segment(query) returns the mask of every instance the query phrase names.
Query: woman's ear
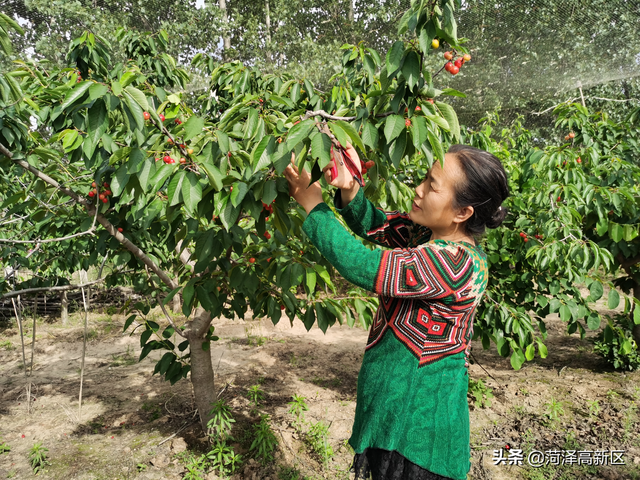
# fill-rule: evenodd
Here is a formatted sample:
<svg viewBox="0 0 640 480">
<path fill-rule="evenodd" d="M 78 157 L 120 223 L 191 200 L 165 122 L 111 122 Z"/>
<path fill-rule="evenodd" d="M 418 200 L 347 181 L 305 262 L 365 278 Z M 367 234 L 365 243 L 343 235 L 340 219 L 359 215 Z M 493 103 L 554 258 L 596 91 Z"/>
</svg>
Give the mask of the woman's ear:
<svg viewBox="0 0 640 480">
<path fill-rule="evenodd" d="M 474 207 L 470 206 L 465 206 L 458 210 L 457 214 L 456 215 L 453 220 L 454 223 L 462 223 L 469 219 L 473 214 L 474 212 Z"/>
</svg>

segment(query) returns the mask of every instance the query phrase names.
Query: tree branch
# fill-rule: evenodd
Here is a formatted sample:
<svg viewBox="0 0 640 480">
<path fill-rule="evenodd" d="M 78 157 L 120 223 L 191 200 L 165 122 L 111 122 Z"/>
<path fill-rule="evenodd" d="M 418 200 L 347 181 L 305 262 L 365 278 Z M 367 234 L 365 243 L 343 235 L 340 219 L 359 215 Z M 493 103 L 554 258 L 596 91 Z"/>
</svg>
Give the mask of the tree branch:
<svg viewBox="0 0 640 480">
<path fill-rule="evenodd" d="M 0 239 L 0 243 L 25 244 L 29 244 L 33 243 L 40 244 L 56 242 L 63 241 L 84 235 L 91 234 L 95 232 L 95 228 L 93 225 L 89 230 L 79 233 L 64 237 L 54 239 L 40 240 L 29 240 L 25 241 L 4 239 Z"/>
<path fill-rule="evenodd" d="M 78 289 L 100 283 L 104 282 L 104 278 L 102 278 L 97 280 L 83 284 L 79 285 L 69 285 L 49 287 L 44 287 L 32 288 L 14 291 L 9 292 L 1 296 L 0 295 L 0 299 L 10 298 L 15 297 L 20 295 L 24 295 L 32 293 L 54 291 L 65 291 Z"/>
<path fill-rule="evenodd" d="M 0 143 L 0 153 L 6 156 L 14 162 L 45 182 L 53 186 L 58 189 L 78 203 L 85 206 L 89 214 L 94 215 L 98 222 L 128 250 L 138 258 L 168 286 L 173 290 L 179 286 L 138 247 L 134 244 L 123 235 L 110 223 L 108 219 L 98 212 L 97 207 L 87 200 L 72 190 L 61 185 L 55 180 L 26 162 L 22 160 L 13 159 L 13 155 Z"/>
<path fill-rule="evenodd" d="M 320 116 L 326 119 L 335 120 L 352 121 L 357 119 L 357 116 L 343 117 L 332 115 L 323 110 L 319 110 L 317 111 L 307 111 L 302 119 L 305 120 L 311 118 L 311 117 Z M 387 112 L 385 113 L 376 115 L 375 118 L 383 118 L 394 114 L 396 112 Z"/>
</svg>

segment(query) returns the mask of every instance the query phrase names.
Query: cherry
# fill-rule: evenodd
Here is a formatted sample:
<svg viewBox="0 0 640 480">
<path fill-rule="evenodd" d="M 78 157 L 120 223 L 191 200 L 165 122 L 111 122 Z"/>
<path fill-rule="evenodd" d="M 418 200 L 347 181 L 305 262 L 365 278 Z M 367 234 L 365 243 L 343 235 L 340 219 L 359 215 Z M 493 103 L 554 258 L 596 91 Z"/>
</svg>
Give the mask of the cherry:
<svg viewBox="0 0 640 480">
<path fill-rule="evenodd" d="M 448 51 L 443 54 L 445 55 L 443 55 L 446 60 L 451 60 L 453 57 L 453 53 L 449 51 Z"/>
<path fill-rule="evenodd" d="M 92 191 L 91 190 L 88 194 L 89 197 L 93 197 L 95 196 L 95 192 Z"/>
<path fill-rule="evenodd" d="M 449 62 L 447 62 L 444 67 L 446 71 L 450 72 L 453 67 L 454 67 L 453 63 Z"/>
<path fill-rule="evenodd" d="M 405 113 L 408 113 L 408 107 L 405 108 Z"/>
<path fill-rule="evenodd" d="M 159 118 L 161 121 L 162 122 L 166 121 L 165 120 L 165 116 L 161 114 L 160 113 Z"/>
<path fill-rule="evenodd" d="M 267 217 L 266 216 L 265 221 L 269 221 L 269 217 Z"/>
<path fill-rule="evenodd" d="M 614 211 L 613 213 L 613 210 L 610 210 L 608 213 L 609 216 L 613 215 Z"/>
<path fill-rule="evenodd" d="M 570 132 L 568 135 L 569 139 L 573 139 L 575 137 L 575 133 L 574 132 Z"/>
<path fill-rule="evenodd" d="M 270 256 L 267 260 L 268 264 L 272 259 Z"/>
<path fill-rule="evenodd" d="M 467 62 L 471 60 L 471 55 L 469 54 L 464 54 L 463 58 L 464 62 Z"/>
<path fill-rule="evenodd" d="M 283 305 L 281 305 L 280 308 L 281 310 L 285 310 L 285 306 Z"/>
<path fill-rule="evenodd" d="M 102 192 L 99 196 L 99 198 L 100 200 L 104 200 L 106 197 Z"/>
<path fill-rule="evenodd" d="M 108 201 L 109 200 L 105 197 L 106 198 L 102 199 L 103 203 L 107 203 Z"/>
<path fill-rule="evenodd" d="M 580 157 L 578 157 L 576 161 L 579 165 L 582 161 Z"/>
<path fill-rule="evenodd" d="M 450 70 L 450 73 L 453 75 L 455 75 L 459 73 L 459 67 L 458 67 L 454 65 Z"/>
<path fill-rule="evenodd" d="M 363 174 L 361 175 L 365 175 L 368 171 L 367 168 L 363 168 L 361 173 Z"/>
<path fill-rule="evenodd" d="M 528 242 L 528 238 L 526 237 L 523 238 L 523 239 L 525 243 Z"/>
<path fill-rule="evenodd" d="M 560 195 L 557 199 L 557 201 L 561 201 L 561 197 Z"/>
<path fill-rule="evenodd" d="M 172 144 L 174 143 L 173 139 L 169 138 L 167 139 L 167 143 Z"/>
<path fill-rule="evenodd" d="M 368 169 L 372 168 L 375 164 L 375 162 L 373 161 L 367 161 L 364 165 L 366 166 L 364 167 Z"/>
<path fill-rule="evenodd" d="M 166 155 L 165 157 L 164 155 L 163 161 L 167 164 L 171 163 L 172 158 L 168 155 Z"/>
<path fill-rule="evenodd" d="M 433 39 L 432 42 L 432 47 L 435 49 L 439 48 L 440 44 L 439 40 L 437 39 Z"/>
<path fill-rule="evenodd" d="M 269 232 L 266 232 L 265 231 L 264 236 L 268 241 L 271 237 L 271 234 Z"/>
<path fill-rule="evenodd" d="M 195 151 L 191 148 L 187 149 L 187 151 L 188 155 L 192 155 L 194 152 Z"/>
<path fill-rule="evenodd" d="M 524 232 L 520 232 L 520 234 L 519 235 L 524 238 L 526 234 Z"/>
<path fill-rule="evenodd" d="M 179 160 L 179 161 L 181 164 L 185 164 L 186 163 L 186 159 L 183 157 L 182 156 Z"/>
<path fill-rule="evenodd" d="M 405 121 L 405 125 L 406 127 L 410 127 L 411 126 L 411 122 L 410 119 L 406 119 Z"/>
<path fill-rule="evenodd" d="M 123 232 L 123 228 L 122 227 L 118 227 L 118 232 L 122 233 Z"/>
<path fill-rule="evenodd" d="M 103 185 L 106 189 L 107 188 L 109 187 L 109 184 L 106 182 L 104 182 Z"/>
<path fill-rule="evenodd" d="M 434 104 L 434 99 L 432 98 L 430 98 L 426 100 L 428 101 L 428 102 L 432 104 Z"/>
<path fill-rule="evenodd" d="M 458 67 L 459 69 L 462 66 L 463 60 L 459 58 L 460 59 L 458 59 L 454 62 L 454 66 Z"/>
<path fill-rule="evenodd" d="M 96 181 L 92 182 L 91 187 L 96 188 L 96 182 L 94 182 Z"/>
<path fill-rule="evenodd" d="M 249 261 L 251 264 L 255 263 L 256 259 L 252 257 L 252 258 L 249 259 Z"/>
<path fill-rule="evenodd" d="M 175 123 L 178 125 L 182 124 L 181 120 L 177 119 L 175 119 Z"/>
<path fill-rule="evenodd" d="M 420 106 L 416 106 L 415 111 L 421 111 L 421 107 Z"/>
<path fill-rule="evenodd" d="M 232 154 L 231 152 L 228 152 L 228 157 L 231 158 Z"/>
<path fill-rule="evenodd" d="M 143 115 L 143 116 L 145 120 L 149 120 L 150 118 L 150 114 L 148 112 L 144 112 Z"/>
<path fill-rule="evenodd" d="M 232 192 L 233 191 L 233 187 L 231 186 L 230 188 L 230 192 Z"/>
<path fill-rule="evenodd" d="M 106 196 L 112 195 L 112 192 L 109 190 L 107 190 L 104 192 Z"/>
</svg>

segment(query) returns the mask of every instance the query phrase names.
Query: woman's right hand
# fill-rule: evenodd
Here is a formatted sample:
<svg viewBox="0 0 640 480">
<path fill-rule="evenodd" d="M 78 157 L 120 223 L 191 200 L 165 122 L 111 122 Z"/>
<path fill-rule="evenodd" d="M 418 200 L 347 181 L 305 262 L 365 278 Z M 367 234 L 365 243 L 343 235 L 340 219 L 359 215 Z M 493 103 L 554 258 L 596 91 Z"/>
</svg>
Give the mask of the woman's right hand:
<svg viewBox="0 0 640 480">
<path fill-rule="evenodd" d="M 327 183 L 344 191 L 353 191 L 357 193 L 359 186 L 351 173 L 348 169 L 344 160 L 340 162 L 341 155 L 337 153 L 335 146 L 332 152 L 332 162 L 327 165 L 323 170 Z M 360 172 L 361 170 L 361 165 L 359 157 L 355 149 L 351 144 L 347 143 L 346 149 L 353 163 Z M 336 178 L 332 178 L 332 168 L 334 165 L 334 161 L 338 174 Z"/>
</svg>

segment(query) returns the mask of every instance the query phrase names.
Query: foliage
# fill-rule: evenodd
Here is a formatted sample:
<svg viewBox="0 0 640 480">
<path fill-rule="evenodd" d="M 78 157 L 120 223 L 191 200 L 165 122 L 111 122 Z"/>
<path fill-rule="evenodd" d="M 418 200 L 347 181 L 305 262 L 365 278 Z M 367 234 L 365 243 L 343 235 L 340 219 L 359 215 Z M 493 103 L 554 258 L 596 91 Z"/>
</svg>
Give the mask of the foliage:
<svg viewBox="0 0 640 480">
<path fill-rule="evenodd" d="M 300 395 L 294 394 L 292 397 L 292 401 L 288 402 L 289 408 L 288 412 L 295 418 L 294 424 L 297 430 L 301 432 L 304 421 L 305 416 L 304 412 L 308 411 L 308 406 L 305 402 L 306 398 Z"/>
<path fill-rule="evenodd" d="M 559 417 L 565 415 L 564 409 L 562 406 L 562 402 L 556 401 L 552 396 L 550 402 L 545 403 L 546 411 L 546 415 L 550 420 L 555 421 L 559 419 Z"/>
<path fill-rule="evenodd" d="M 247 397 L 248 397 L 252 405 L 252 409 L 257 411 L 261 403 L 264 399 L 265 393 L 260 387 L 260 385 L 252 385 L 249 389 L 247 393 Z"/>
<path fill-rule="evenodd" d="M 33 471 L 36 475 L 42 471 L 47 465 L 51 465 L 47 458 L 47 454 L 48 450 L 46 447 L 43 447 L 41 442 L 37 442 L 29 451 L 29 463 Z"/>
<path fill-rule="evenodd" d="M 633 349 L 633 345 L 637 345 L 632 335 L 632 331 L 625 326 L 628 322 L 623 321 L 621 326 L 609 325 L 608 328 L 598 334 L 594 339 L 594 344 L 593 351 L 606 359 L 616 370 L 636 370 L 640 368 L 640 351 L 637 346 Z"/>
<path fill-rule="evenodd" d="M 492 400 L 490 399 L 494 398 L 491 388 L 485 385 L 481 379 L 475 380 L 470 378 L 469 381 L 468 393 L 473 397 L 476 408 L 482 408 L 491 407 Z"/>
<path fill-rule="evenodd" d="M 232 425 L 235 421 L 232 416 L 230 408 L 224 399 L 219 399 L 213 406 L 210 413 L 211 418 L 208 423 L 209 433 L 212 438 L 216 441 L 224 442 L 228 440 L 230 436 Z"/>
<path fill-rule="evenodd" d="M 335 454 L 332 447 L 328 442 L 329 425 L 328 425 L 322 420 L 315 423 L 312 423 L 306 435 L 307 440 L 314 453 L 319 455 L 326 467 L 328 460 Z"/>
<path fill-rule="evenodd" d="M 11 451 L 11 447 L 6 442 L 2 442 L 1 444 L 0 442 L 0 455 L 4 453 L 7 453 Z"/>
<path fill-rule="evenodd" d="M 206 455 L 210 465 L 213 469 L 218 471 L 221 476 L 228 473 L 234 473 L 240 464 L 241 462 L 241 455 L 236 454 L 232 446 L 228 445 L 223 441 L 215 441 L 211 449 Z"/>
<path fill-rule="evenodd" d="M 254 439 L 250 447 L 250 449 L 262 463 L 266 463 L 274 458 L 273 453 L 278 444 L 277 439 L 270 426 L 269 422 L 270 418 L 269 415 L 263 414 L 260 417 L 260 422 L 254 425 Z"/>
</svg>

